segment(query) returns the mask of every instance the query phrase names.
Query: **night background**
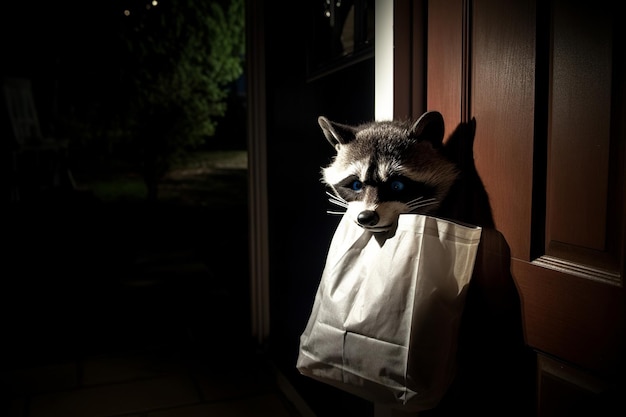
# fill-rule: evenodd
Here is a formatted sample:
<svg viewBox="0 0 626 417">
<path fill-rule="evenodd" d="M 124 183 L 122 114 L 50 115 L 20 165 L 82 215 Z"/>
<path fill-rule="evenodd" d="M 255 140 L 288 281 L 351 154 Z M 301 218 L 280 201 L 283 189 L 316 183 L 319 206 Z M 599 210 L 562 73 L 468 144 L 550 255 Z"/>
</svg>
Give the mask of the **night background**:
<svg viewBox="0 0 626 417">
<path fill-rule="evenodd" d="M 0 122 L 2 141 L 3 266 L 1 283 L 3 358 L 0 365 L 0 415 L 23 393 L 25 381 L 18 377 L 23 369 L 67 363 L 95 356 L 145 352 L 173 352 L 188 363 L 200 358 L 233 355 L 243 359 L 250 347 L 246 125 L 244 59 L 244 1 L 126 0 L 47 2 L 38 0 L 6 3 L 0 16 L 3 89 Z M 23 100 L 34 105 L 41 135 L 17 137 L 13 121 L 24 111 Z M 20 85 L 17 102 L 9 98 L 7 86 Z M 53 384 L 53 390 L 66 388 Z"/>
<path fill-rule="evenodd" d="M 80 176 L 81 171 L 93 169 L 95 164 L 105 168 L 124 163 L 140 174 L 146 185 L 149 200 L 158 200 L 158 183 L 173 165 L 191 152 L 204 149 L 245 149 L 245 85 L 243 73 L 244 39 L 243 1 L 224 2 L 166 1 L 127 0 L 102 2 L 66 2 L 59 6 L 37 1 L 9 5 L 3 13 L 2 31 L 3 77 L 25 78 L 30 81 L 41 132 L 44 138 L 52 137 L 63 144 L 74 176 Z M 3 111 L 2 130 L 5 147 L 15 146 L 7 111 Z M 24 164 L 32 162 L 33 157 L 25 156 Z M 39 144 L 39 137 L 28 144 Z M 22 193 L 33 191 L 25 188 Z"/>
</svg>

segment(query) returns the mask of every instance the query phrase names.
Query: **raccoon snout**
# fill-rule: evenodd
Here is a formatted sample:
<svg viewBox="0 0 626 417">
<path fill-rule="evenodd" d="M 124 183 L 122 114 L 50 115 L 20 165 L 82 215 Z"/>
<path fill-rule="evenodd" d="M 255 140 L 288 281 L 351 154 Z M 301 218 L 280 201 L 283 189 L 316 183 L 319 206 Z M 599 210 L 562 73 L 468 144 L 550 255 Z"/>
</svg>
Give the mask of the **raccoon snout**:
<svg viewBox="0 0 626 417">
<path fill-rule="evenodd" d="M 376 225 L 379 221 L 379 217 L 377 213 L 375 211 L 369 210 L 365 210 L 361 212 L 357 215 L 357 220 L 360 225 L 367 226 L 372 226 Z"/>
</svg>

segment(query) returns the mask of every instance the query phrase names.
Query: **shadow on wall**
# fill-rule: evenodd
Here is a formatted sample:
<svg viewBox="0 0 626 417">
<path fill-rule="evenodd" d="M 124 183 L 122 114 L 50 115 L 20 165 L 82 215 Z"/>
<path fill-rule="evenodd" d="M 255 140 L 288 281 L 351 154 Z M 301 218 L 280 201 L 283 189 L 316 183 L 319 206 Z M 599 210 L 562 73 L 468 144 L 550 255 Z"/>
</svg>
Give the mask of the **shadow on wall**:
<svg viewBox="0 0 626 417">
<path fill-rule="evenodd" d="M 459 415 L 474 411 L 484 415 L 528 416 L 534 414 L 534 399 L 536 375 L 535 355 L 524 343 L 520 297 L 510 271 L 511 263 L 510 249 L 504 237 L 496 228 L 488 196 L 474 163 L 473 146 L 477 121 L 473 119 L 467 123 L 461 123 L 449 137 L 445 147 L 449 157 L 461 168 L 461 179 L 450 193 L 455 195 L 454 201 L 447 201 L 450 217 L 459 221 L 477 225 L 483 228 L 473 273 L 470 283 L 460 332 L 458 373 L 455 381 L 437 408 L 424 412 L 424 416 L 440 416 Z"/>
</svg>

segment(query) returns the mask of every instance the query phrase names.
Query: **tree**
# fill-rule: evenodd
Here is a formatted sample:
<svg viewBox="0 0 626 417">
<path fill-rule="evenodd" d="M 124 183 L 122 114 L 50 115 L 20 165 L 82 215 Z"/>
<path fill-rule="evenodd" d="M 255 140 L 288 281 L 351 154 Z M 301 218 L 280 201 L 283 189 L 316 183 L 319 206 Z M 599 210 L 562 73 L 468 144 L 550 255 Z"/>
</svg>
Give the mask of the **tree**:
<svg viewBox="0 0 626 417">
<path fill-rule="evenodd" d="M 158 184 L 170 168 L 173 161 L 187 152 L 198 147 L 214 135 L 219 118 L 225 115 L 229 84 L 238 79 L 243 74 L 244 38 L 244 0 L 163 0 L 151 3 L 146 0 L 133 9 L 129 8 L 121 27 L 122 39 L 127 48 L 126 58 L 122 63 L 122 77 L 127 82 L 128 106 L 125 118 L 130 135 L 139 152 L 149 201 L 158 200 Z"/>
</svg>

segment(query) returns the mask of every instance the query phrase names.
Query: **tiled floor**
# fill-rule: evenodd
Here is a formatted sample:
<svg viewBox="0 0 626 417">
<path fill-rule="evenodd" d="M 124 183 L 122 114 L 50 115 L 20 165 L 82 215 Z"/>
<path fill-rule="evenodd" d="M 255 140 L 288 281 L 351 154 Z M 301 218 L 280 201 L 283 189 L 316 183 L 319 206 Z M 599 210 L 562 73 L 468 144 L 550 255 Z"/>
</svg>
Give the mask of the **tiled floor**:
<svg viewBox="0 0 626 417">
<path fill-rule="evenodd" d="M 8 266 L 2 280 L 0 311 L 3 352 L 0 356 L 0 417 L 148 417 L 252 416 L 297 417 L 298 413 L 278 388 L 273 370 L 250 337 L 247 259 L 246 207 L 217 210 L 188 210 L 170 209 L 151 212 L 142 207 L 131 210 L 88 205 L 43 214 L 38 210 L 11 213 L 13 220 L 4 238 L 11 244 L 4 263 Z M 240 261 L 232 263 L 234 253 Z"/>
</svg>

